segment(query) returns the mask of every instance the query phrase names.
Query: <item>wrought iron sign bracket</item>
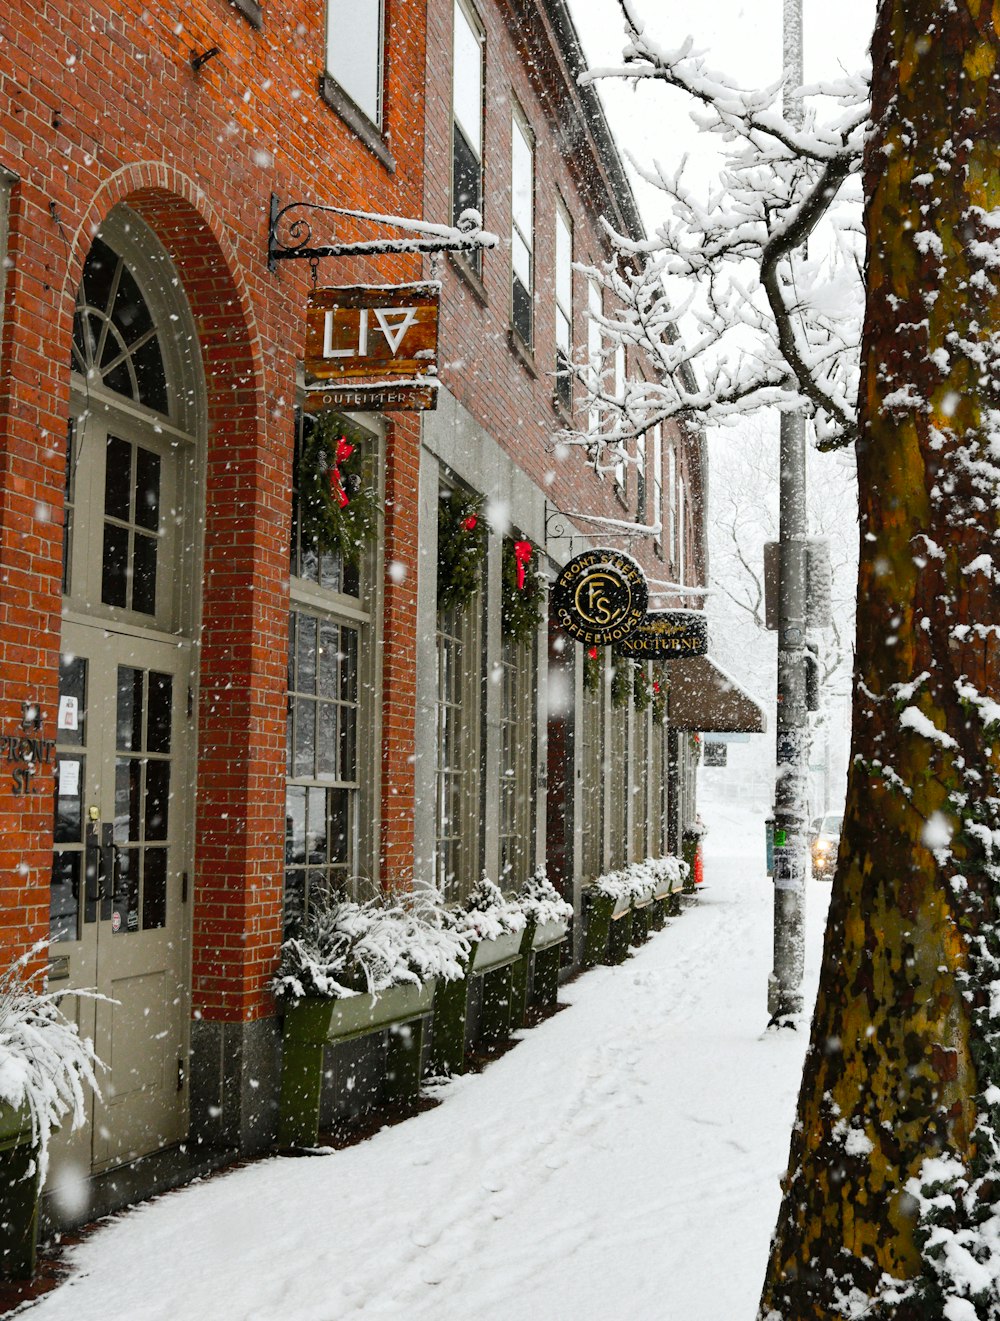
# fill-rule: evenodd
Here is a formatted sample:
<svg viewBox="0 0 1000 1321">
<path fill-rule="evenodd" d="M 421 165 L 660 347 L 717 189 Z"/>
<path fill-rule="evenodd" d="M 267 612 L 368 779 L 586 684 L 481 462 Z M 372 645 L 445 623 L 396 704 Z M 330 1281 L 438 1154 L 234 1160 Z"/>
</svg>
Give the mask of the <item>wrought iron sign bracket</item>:
<svg viewBox="0 0 1000 1321">
<path fill-rule="evenodd" d="M 546 541 L 567 539 L 571 540 L 571 547 L 576 538 L 582 535 L 569 524 L 566 514 L 546 499 L 545 506 L 545 531 Z"/>
<path fill-rule="evenodd" d="M 276 194 L 270 197 L 267 254 L 267 267 L 273 274 L 279 261 L 303 259 L 314 263 L 323 258 L 380 254 L 467 252 L 497 247 L 498 236 L 483 229 L 480 214 L 472 209 L 464 212 L 455 227 L 434 224 L 396 216 L 389 216 L 310 202 L 296 201 L 282 205 Z M 314 245 L 312 227 L 306 215 L 292 214 L 299 212 L 318 212 L 367 221 L 402 231 L 402 237 Z"/>
</svg>

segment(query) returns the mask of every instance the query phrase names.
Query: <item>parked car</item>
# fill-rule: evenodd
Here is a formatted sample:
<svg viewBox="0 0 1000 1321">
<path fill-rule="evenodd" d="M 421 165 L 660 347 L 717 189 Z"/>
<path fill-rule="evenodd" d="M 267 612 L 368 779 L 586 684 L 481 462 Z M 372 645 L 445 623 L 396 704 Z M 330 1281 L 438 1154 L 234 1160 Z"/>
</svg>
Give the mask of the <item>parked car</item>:
<svg viewBox="0 0 1000 1321">
<path fill-rule="evenodd" d="M 813 875 L 814 879 L 832 881 L 836 863 L 843 818 L 841 814 L 827 814 L 814 820 L 812 828 L 810 849 Z"/>
</svg>

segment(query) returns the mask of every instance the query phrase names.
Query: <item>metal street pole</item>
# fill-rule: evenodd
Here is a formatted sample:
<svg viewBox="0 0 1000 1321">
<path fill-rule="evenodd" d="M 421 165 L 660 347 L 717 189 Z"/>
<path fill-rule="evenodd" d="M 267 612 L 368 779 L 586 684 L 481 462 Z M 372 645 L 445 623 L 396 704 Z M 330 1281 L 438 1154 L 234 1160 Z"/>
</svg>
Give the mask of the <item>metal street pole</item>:
<svg viewBox="0 0 1000 1321">
<path fill-rule="evenodd" d="M 787 1022 L 801 1013 L 803 1006 L 804 933 L 807 836 L 806 829 L 809 736 L 806 685 L 807 561 L 806 472 L 806 427 L 803 413 L 781 413 L 780 425 L 779 538 L 780 554 L 774 826 L 774 963 L 768 986 L 768 1009 L 772 1023 Z M 801 120 L 801 106 L 788 90 L 803 85 L 802 21 L 801 0 L 783 0 L 783 67 L 786 83 L 784 110 L 791 123 Z"/>
</svg>

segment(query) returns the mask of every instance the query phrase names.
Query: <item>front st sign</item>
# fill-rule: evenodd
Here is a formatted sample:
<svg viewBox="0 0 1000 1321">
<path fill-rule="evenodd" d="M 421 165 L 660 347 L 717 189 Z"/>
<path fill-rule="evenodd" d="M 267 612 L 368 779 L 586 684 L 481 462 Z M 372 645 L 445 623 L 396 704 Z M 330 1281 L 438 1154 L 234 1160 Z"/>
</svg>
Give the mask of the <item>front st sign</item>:
<svg viewBox="0 0 1000 1321">
<path fill-rule="evenodd" d="M 313 290 L 307 303 L 304 366 L 307 380 L 306 411 L 336 408 L 366 411 L 386 409 L 434 409 L 436 401 L 439 286 L 433 282 L 386 287 L 356 286 Z"/>
<path fill-rule="evenodd" d="M 649 591 L 642 569 L 632 557 L 622 552 L 605 548 L 596 548 L 577 555 L 563 568 L 553 588 L 551 609 L 558 624 L 573 639 L 587 645 L 600 646 L 621 642 L 639 626 L 645 617 Z"/>
<path fill-rule="evenodd" d="M 641 660 L 667 660 L 701 656 L 708 653 L 707 619 L 702 612 L 675 610 L 671 611 L 650 611 L 639 626 L 620 646 L 623 655 Z"/>
</svg>

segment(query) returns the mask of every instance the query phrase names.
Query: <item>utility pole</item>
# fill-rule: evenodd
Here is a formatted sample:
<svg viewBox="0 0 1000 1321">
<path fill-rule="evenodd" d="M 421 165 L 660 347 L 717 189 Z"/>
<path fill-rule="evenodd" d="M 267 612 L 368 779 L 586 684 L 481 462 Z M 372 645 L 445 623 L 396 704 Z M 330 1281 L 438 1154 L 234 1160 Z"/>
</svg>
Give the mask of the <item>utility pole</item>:
<svg viewBox="0 0 1000 1321">
<path fill-rule="evenodd" d="M 774 804 L 774 963 L 768 986 L 768 1009 L 772 1025 L 786 1023 L 801 1013 L 803 1006 L 805 887 L 807 870 L 806 795 L 808 768 L 809 736 L 806 690 L 807 556 L 806 473 L 806 427 L 804 414 L 783 412 L 780 419 L 778 640 L 775 797 Z M 801 103 L 791 92 L 803 84 L 802 0 L 783 0 L 783 30 L 784 114 L 791 123 L 801 123 Z"/>
</svg>

